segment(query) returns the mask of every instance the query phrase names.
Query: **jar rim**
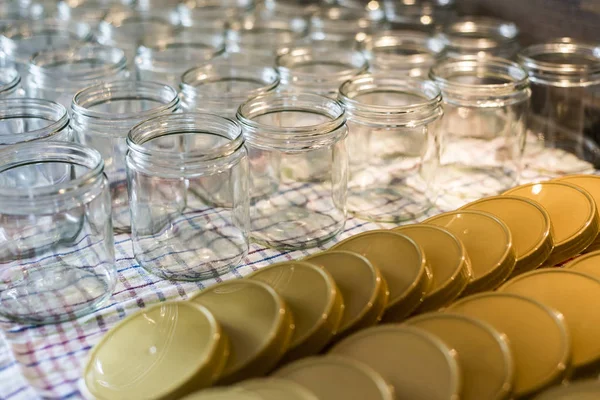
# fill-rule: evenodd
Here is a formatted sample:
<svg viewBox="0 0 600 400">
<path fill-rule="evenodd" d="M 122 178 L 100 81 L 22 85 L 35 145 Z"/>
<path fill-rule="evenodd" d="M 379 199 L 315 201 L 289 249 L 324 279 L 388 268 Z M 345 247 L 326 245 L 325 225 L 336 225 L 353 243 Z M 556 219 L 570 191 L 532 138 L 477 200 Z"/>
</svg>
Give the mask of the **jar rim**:
<svg viewBox="0 0 600 400">
<path fill-rule="evenodd" d="M 52 121 L 50 124 L 42 128 L 18 134 L 16 143 L 0 143 L 12 145 L 26 142 L 33 143 L 37 140 L 47 138 L 68 128 L 69 124 L 69 118 L 67 110 L 63 105 L 50 100 L 31 98 L 13 98 L 0 100 L 0 119 L 11 118 L 39 118 Z M 4 140 L 2 135 L 0 135 L 0 140 Z"/>
<path fill-rule="evenodd" d="M 14 168 L 38 162 L 61 162 L 80 165 L 89 169 L 80 176 L 68 181 L 40 187 L 29 187 L 25 190 L 17 190 L 13 187 L 5 187 L 0 183 L 0 197 L 9 200 L 29 199 L 33 198 L 42 201 L 59 196 L 72 196 L 71 192 L 88 187 L 104 175 L 104 162 L 99 152 L 94 149 L 74 142 L 44 141 L 45 142 L 23 143 L 8 147 L 0 150 L 0 173 L 7 171 Z"/>
<path fill-rule="evenodd" d="M 448 47 L 460 49 L 470 49 L 487 50 L 492 49 L 501 45 L 505 45 L 516 41 L 519 33 L 518 27 L 512 22 L 490 17 L 472 16 L 465 16 L 447 26 L 440 36 Z M 478 34 L 475 38 L 471 34 Z"/>
<path fill-rule="evenodd" d="M 409 30 L 389 30 L 380 32 L 376 34 L 367 36 L 365 40 L 361 44 L 367 54 L 370 61 L 378 56 L 392 58 L 397 62 L 408 62 L 407 67 L 417 64 L 428 63 L 427 57 L 431 58 L 435 60 L 443 56 L 445 50 L 445 46 L 442 40 L 437 37 L 433 37 L 421 31 Z M 414 50 L 416 54 L 397 54 L 388 52 L 392 49 L 407 49 Z"/>
<path fill-rule="evenodd" d="M 72 104 L 72 109 L 75 114 L 90 118 L 101 120 L 133 120 L 146 119 L 159 113 L 163 113 L 176 107 L 179 103 L 179 98 L 177 92 L 171 87 L 162 83 L 151 81 L 142 81 L 120 80 L 107 83 L 101 83 L 90 86 L 81 90 L 75 94 Z M 130 96 L 132 91 L 138 93 L 138 100 L 142 97 L 147 98 L 151 97 L 162 101 L 161 105 L 144 111 L 119 114 L 92 110 L 88 107 L 103 103 L 112 98 L 125 92 L 129 92 L 125 96 Z"/>
<path fill-rule="evenodd" d="M 310 79 L 315 77 L 316 73 L 299 71 L 293 67 L 301 63 L 310 62 L 313 64 L 328 63 L 335 62 L 339 63 L 344 62 L 349 68 L 329 74 L 325 77 L 318 75 L 317 79 L 336 78 L 343 78 L 359 74 L 366 71 L 368 67 L 368 63 L 366 58 L 361 52 L 352 50 L 304 47 L 296 47 L 283 52 L 277 56 L 275 62 L 280 74 L 286 76 L 290 75 L 305 79 Z"/>
<path fill-rule="evenodd" d="M 145 69 L 160 71 L 172 72 L 171 69 L 175 67 L 181 71 L 182 66 L 185 72 L 189 66 L 193 61 L 186 65 L 179 64 L 179 60 L 167 57 L 168 58 L 160 58 L 161 54 L 164 57 L 165 53 L 174 50 L 181 50 L 180 54 L 187 50 L 206 50 L 211 52 L 208 60 L 224 53 L 225 49 L 224 41 L 217 45 L 200 41 L 193 41 L 180 40 L 174 38 L 167 41 L 151 45 L 143 45 L 138 48 L 135 62 L 139 66 Z M 207 60 L 199 60 L 204 63 Z"/>
<path fill-rule="evenodd" d="M 20 84 L 21 80 L 20 74 L 18 72 L 15 68 L 9 67 L 11 68 L 0 68 L 0 76 L 8 78 L 0 80 L 0 93 L 9 93 L 16 89 L 19 84 Z M 1 82 L 4 81 L 4 83 Z"/>
</svg>

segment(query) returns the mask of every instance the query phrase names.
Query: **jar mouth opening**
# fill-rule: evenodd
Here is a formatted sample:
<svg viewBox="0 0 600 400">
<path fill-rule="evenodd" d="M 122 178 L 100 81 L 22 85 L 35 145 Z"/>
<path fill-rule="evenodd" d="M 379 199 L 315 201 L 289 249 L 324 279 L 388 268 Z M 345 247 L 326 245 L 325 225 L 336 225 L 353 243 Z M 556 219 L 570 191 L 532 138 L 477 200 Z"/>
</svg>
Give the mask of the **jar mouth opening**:
<svg viewBox="0 0 600 400">
<path fill-rule="evenodd" d="M 49 100 L 29 98 L 15 98 L 0 100 L 0 120 L 17 118 L 22 119 L 32 119 L 48 121 L 48 125 L 37 129 L 12 135 L 4 135 L 0 134 L 0 145 L 11 145 L 26 142 L 33 142 L 40 139 L 50 138 L 53 135 L 69 127 L 69 118 L 67 110 L 63 105 Z"/>
<path fill-rule="evenodd" d="M 63 196 L 68 192 L 84 188 L 95 182 L 102 176 L 104 168 L 104 162 L 101 155 L 97 150 L 75 143 L 69 142 L 46 141 L 15 145 L 0 150 L 0 175 L 16 168 L 39 163 L 59 163 L 67 165 L 76 165 L 88 169 L 83 174 L 73 177 L 69 175 L 70 179 L 43 186 L 29 187 L 25 190 L 17 190 L 13 187 L 3 186 L 0 178 L 0 197 L 5 199 L 36 198 L 40 200 L 44 197 L 53 196 Z"/>
<path fill-rule="evenodd" d="M 97 84 L 84 89 L 75 94 L 72 104 L 72 109 L 74 113 L 89 118 L 107 120 L 136 120 L 148 118 L 158 113 L 162 113 L 175 108 L 179 102 L 179 98 L 176 91 L 171 87 L 161 83 L 150 81 L 118 81 Z M 99 111 L 90 108 L 112 102 L 123 100 L 152 101 L 161 105 L 135 112 L 130 112 L 118 113 Z"/>
<path fill-rule="evenodd" d="M 277 56 L 276 60 L 276 64 L 279 70 L 299 77 L 316 77 L 325 79 L 328 77 L 344 77 L 350 75 L 354 75 L 366 71 L 368 63 L 365 57 L 359 51 L 348 51 L 336 49 L 325 49 L 295 48 Z M 318 66 L 325 67 L 335 67 L 337 70 L 325 73 L 316 71 L 313 69 Z"/>
<path fill-rule="evenodd" d="M 500 45 L 516 41 L 519 32 L 517 27 L 514 23 L 493 18 L 483 17 L 465 17 L 447 27 L 441 36 L 450 47 L 481 49 L 489 49 L 494 48 Z"/>
<path fill-rule="evenodd" d="M 114 40 L 126 42 L 137 41 L 144 43 L 150 38 L 158 37 L 163 34 L 167 34 L 172 35 L 179 24 L 179 19 L 174 15 L 165 15 L 142 11 L 137 12 L 128 10 L 123 12 L 108 13 L 105 19 L 101 21 L 98 28 L 99 34 L 99 40 L 103 43 L 110 40 Z"/>
<path fill-rule="evenodd" d="M 153 46 L 142 46 L 138 48 L 138 53 L 136 59 L 136 64 L 142 68 L 146 69 L 170 72 L 174 69 L 184 72 L 192 65 L 206 62 L 216 57 L 225 52 L 225 47 L 223 42 L 216 46 L 209 43 L 180 41 L 174 39 L 171 41 L 157 44 Z"/>
<path fill-rule="evenodd" d="M 575 42 L 569 38 L 564 38 L 554 42 L 529 46 L 521 51 L 518 56 L 519 60 L 526 70 L 534 75 L 538 73 L 563 74 L 565 75 L 576 74 L 578 75 L 600 73 L 600 46 L 592 44 L 582 43 Z"/>
<path fill-rule="evenodd" d="M 20 76 L 17 70 L 13 68 L 0 68 L 0 93 L 7 93 L 12 91 L 20 84 L 21 80 Z"/>
<path fill-rule="evenodd" d="M 167 158 L 173 162 L 188 160 L 199 161 L 207 161 L 229 156 L 243 146 L 244 141 L 240 125 L 231 119 L 212 114 L 192 112 L 191 113 L 173 114 L 158 116 L 144 121 L 133 127 L 129 132 L 127 139 L 128 147 L 137 153 L 149 156 L 157 156 Z M 164 143 L 160 143 L 161 139 L 176 136 L 181 139 L 179 149 L 171 150 L 164 149 Z M 196 138 L 202 138 L 207 140 L 195 141 Z"/>
<path fill-rule="evenodd" d="M 28 39 L 37 36 L 66 35 L 79 41 L 88 41 L 91 37 L 91 29 L 88 24 L 80 22 L 47 19 L 43 19 L 17 23 L 5 30 L 2 34 L 5 37 L 12 40 L 17 40 Z"/>
</svg>

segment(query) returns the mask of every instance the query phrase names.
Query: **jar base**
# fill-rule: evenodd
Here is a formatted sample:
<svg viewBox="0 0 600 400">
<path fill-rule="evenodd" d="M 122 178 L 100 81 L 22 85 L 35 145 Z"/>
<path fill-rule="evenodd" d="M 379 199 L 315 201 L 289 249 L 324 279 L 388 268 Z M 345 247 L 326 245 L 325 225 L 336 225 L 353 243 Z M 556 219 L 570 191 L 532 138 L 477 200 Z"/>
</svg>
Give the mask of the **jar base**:
<svg viewBox="0 0 600 400">
<path fill-rule="evenodd" d="M 349 212 L 359 218 L 375 222 L 388 222 L 392 223 L 401 222 L 414 219 L 420 216 L 429 210 L 433 205 L 426 194 L 416 189 L 409 186 L 401 187 L 377 188 L 349 188 L 347 204 Z"/>
</svg>

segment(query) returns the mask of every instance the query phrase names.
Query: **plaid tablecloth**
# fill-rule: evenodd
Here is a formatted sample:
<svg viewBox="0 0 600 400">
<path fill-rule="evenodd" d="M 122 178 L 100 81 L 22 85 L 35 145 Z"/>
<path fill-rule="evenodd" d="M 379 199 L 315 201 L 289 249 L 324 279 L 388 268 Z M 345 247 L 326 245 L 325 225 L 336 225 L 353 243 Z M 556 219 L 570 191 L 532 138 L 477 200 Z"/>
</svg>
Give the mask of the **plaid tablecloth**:
<svg viewBox="0 0 600 400">
<path fill-rule="evenodd" d="M 131 241 L 127 235 L 118 235 L 115 239 L 116 261 L 118 272 L 118 283 L 113 295 L 105 305 L 92 314 L 72 321 L 54 325 L 38 326 L 18 325 L 0 321 L 0 399 L 83 398 L 79 389 L 81 372 L 88 352 L 112 326 L 127 316 L 148 305 L 167 300 L 185 300 L 203 288 L 222 280 L 240 278 L 261 267 L 272 263 L 300 258 L 330 246 L 335 242 L 328 243 L 324 248 L 305 251 L 280 252 L 252 244 L 243 264 L 234 271 L 217 279 L 194 283 L 172 282 L 161 279 L 147 272 L 137 264 L 132 252 Z M 347 222 L 344 231 L 337 240 L 368 230 L 392 227 L 388 224 L 377 224 L 350 217 Z M 442 195 L 437 207 L 430 210 L 418 220 L 461 206 Z M 548 177 L 533 170 L 526 169 L 523 174 L 523 182 L 538 181 Z M 478 197 L 478 186 L 473 186 L 473 196 Z"/>
</svg>

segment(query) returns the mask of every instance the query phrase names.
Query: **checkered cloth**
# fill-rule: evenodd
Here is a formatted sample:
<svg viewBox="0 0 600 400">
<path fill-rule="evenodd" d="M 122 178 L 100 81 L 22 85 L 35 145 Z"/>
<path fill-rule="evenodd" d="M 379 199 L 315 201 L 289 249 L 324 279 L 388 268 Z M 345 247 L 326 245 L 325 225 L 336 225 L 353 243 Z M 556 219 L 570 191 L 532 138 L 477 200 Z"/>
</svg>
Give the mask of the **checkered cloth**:
<svg viewBox="0 0 600 400">
<path fill-rule="evenodd" d="M 124 318 L 151 304 L 168 300 L 185 300 L 203 288 L 223 280 L 240 278 L 263 266 L 273 263 L 300 258 L 331 246 L 334 242 L 327 243 L 324 247 L 303 251 L 280 252 L 253 244 L 243 264 L 234 271 L 215 279 L 192 283 L 186 282 L 172 282 L 158 278 L 140 267 L 133 256 L 131 239 L 126 235 L 118 235 L 115 239 L 116 264 L 118 272 L 118 282 L 112 297 L 96 312 L 73 321 L 53 325 L 35 326 L 19 325 L 7 322 L 0 322 L 0 399 L 75 398 L 81 398 L 80 381 L 88 352 L 110 328 Z M 388 224 L 377 224 L 350 217 L 347 222 L 344 231 L 337 240 L 368 230 L 392 227 Z M 417 219 L 422 220 L 443 211 L 447 211 L 463 205 L 443 197 L 436 207 Z M 526 170 L 523 175 L 525 182 L 544 180 L 546 176 L 532 170 Z M 478 197 L 478 187 L 473 187 L 473 196 Z"/>
</svg>

